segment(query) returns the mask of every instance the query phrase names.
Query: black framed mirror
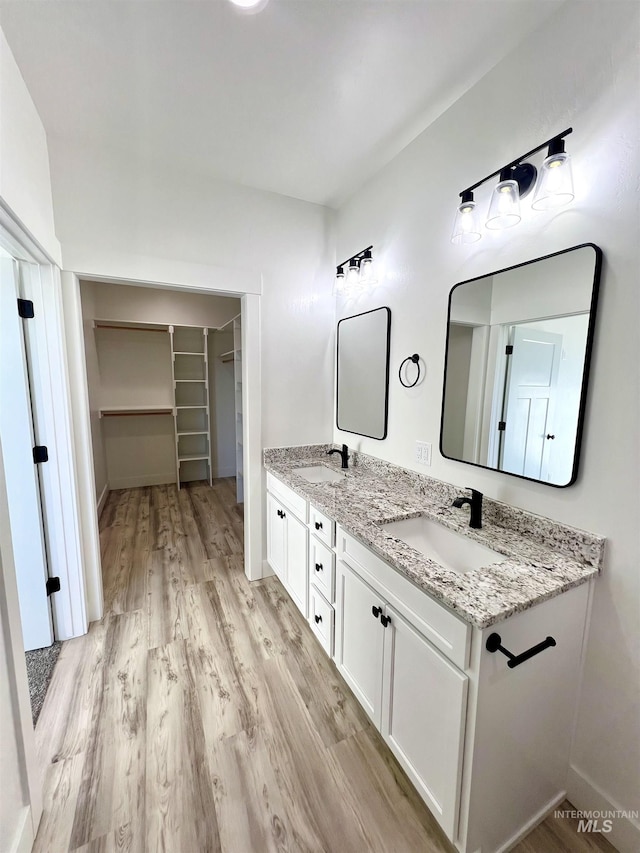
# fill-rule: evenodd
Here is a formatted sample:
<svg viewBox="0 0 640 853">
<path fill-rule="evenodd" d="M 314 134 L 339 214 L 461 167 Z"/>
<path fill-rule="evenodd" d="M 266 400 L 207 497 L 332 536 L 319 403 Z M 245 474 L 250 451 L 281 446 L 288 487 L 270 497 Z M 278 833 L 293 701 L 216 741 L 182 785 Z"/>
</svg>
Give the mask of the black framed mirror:
<svg viewBox="0 0 640 853">
<path fill-rule="evenodd" d="M 591 242 L 456 284 L 450 292 L 449 303 L 439 451 L 447 458 L 558 487 L 571 486 L 577 477 L 602 259 L 602 250 Z"/>
<path fill-rule="evenodd" d="M 379 440 L 385 439 L 387 434 L 389 377 L 391 311 L 387 306 L 341 319 L 337 325 L 336 420 L 338 429 Z"/>
</svg>

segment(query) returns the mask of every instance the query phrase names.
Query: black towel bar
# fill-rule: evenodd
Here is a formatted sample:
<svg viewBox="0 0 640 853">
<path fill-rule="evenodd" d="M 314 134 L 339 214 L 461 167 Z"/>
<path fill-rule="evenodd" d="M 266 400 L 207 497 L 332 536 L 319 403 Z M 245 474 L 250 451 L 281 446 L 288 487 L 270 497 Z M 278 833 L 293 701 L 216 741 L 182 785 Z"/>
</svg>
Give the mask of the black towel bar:
<svg viewBox="0 0 640 853">
<path fill-rule="evenodd" d="M 508 663 L 508 668 L 514 668 L 539 653 L 550 647 L 556 646 L 556 642 L 553 637 L 547 636 L 545 640 L 527 650 L 519 655 L 515 655 L 506 649 L 501 644 L 501 636 L 496 633 L 492 633 L 487 639 L 485 647 L 491 653 L 499 651 L 509 658 Z"/>
</svg>

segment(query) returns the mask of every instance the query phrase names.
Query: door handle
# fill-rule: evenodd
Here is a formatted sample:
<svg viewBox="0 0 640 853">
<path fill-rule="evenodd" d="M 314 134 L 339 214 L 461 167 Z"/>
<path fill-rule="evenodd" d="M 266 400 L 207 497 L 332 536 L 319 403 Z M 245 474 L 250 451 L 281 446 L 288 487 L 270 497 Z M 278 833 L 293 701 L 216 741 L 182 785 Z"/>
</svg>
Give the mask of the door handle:
<svg viewBox="0 0 640 853">
<path fill-rule="evenodd" d="M 315 563 L 315 571 L 317 572 L 321 572 L 323 569 L 323 565 L 319 563 Z"/>
<path fill-rule="evenodd" d="M 547 434 L 546 437 L 547 440 L 551 440 L 555 439 L 555 435 L 551 434 Z"/>
<path fill-rule="evenodd" d="M 315 529 L 318 530 L 322 529 L 323 527 L 323 526 L 322 522 L 315 522 Z"/>
<path fill-rule="evenodd" d="M 320 615 L 314 615 L 314 617 L 316 624 L 320 624 L 318 623 L 322 622 L 322 616 Z"/>
<path fill-rule="evenodd" d="M 372 606 L 372 614 L 375 618 L 379 618 L 382 612 L 382 607 Z"/>
</svg>

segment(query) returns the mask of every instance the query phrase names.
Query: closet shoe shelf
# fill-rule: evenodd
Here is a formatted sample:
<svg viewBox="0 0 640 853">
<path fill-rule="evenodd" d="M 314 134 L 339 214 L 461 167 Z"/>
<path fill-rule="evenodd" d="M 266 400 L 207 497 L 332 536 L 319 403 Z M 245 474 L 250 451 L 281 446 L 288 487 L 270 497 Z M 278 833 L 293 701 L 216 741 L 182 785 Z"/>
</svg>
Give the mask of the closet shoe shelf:
<svg viewBox="0 0 640 853">
<path fill-rule="evenodd" d="M 173 406 L 159 405 L 161 406 L 125 406 L 103 407 L 99 409 L 99 417 L 128 416 L 151 415 L 161 415 L 174 414 L 174 410 Z"/>
</svg>

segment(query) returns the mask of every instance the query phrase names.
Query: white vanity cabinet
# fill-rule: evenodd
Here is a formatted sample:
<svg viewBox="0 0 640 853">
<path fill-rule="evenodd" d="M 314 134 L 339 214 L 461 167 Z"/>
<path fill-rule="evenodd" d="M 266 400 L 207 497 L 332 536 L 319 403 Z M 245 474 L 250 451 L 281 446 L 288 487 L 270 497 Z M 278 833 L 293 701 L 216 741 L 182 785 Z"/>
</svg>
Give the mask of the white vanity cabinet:
<svg viewBox="0 0 640 853">
<path fill-rule="evenodd" d="M 335 554 L 333 550 L 335 543 L 335 522 L 311 504 L 309 505 L 309 623 L 322 647 L 331 658 L 334 653 L 334 626 Z"/>
<path fill-rule="evenodd" d="M 308 530 L 306 525 L 307 515 L 307 503 L 282 483 L 269 475 L 268 480 L 267 507 L 267 559 L 271 567 L 279 578 L 306 619 L 308 615 Z"/>
<path fill-rule="evenodd" d="M 352 558 L 351 552 L 362 545 L 338 530 L 338 551 L 352 561 L 353 567 L 340 558 L 337 565 L 336 617 L 336 643 L 335 664 L 450 838 L 455 838 L 459 805 L 468 677 L 442 655 L 415 626 L 422 622 L 403 606 L 404 616 L 388 600 L 397 598 L 375 575 L 377 559 L 374 554 L 359 554 L 365 565 Z"/>
<path fill-rule="evenodd" d="M 504 853 L 565 798 L 591 584 L 583 583 L 516 613 L 485 629 L 465 621 L 277 479 L 268 474 L 268 561 L 306 617 L 318 639 L 459 853 Z"/>
</svg>

